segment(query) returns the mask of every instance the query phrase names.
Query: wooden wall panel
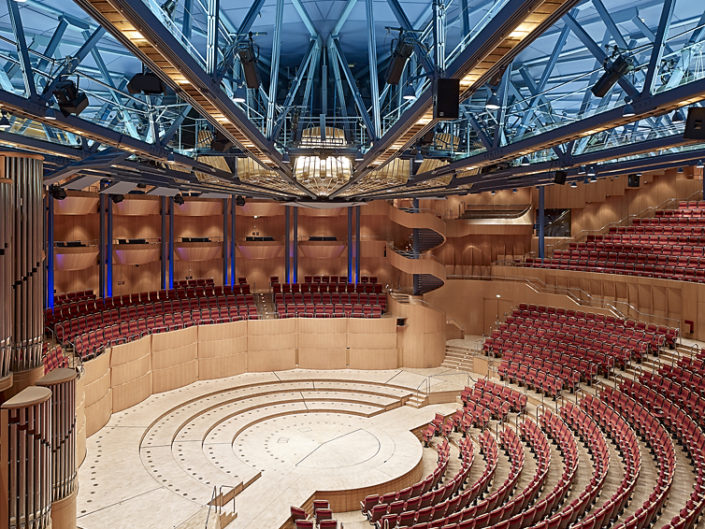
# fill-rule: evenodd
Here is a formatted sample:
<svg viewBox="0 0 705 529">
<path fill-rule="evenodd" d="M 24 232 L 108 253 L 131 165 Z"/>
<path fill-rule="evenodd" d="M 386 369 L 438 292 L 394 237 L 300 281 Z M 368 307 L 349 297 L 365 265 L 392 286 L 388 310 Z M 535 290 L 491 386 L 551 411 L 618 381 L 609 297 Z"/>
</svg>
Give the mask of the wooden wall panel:
<svg viewBox="0 0 705 529">
<path fill-rule="evenodd" d="M 198 380 L 198 361 L 195 359 L 186 362 L 159 369 L 155 368 L 152 369 L 152 385 L 153 393 L 157 393 L 167 391 L 185 386 Z"/>
<path fill-rule="evenodd" d="M 247 371 L 247 321 L 242 321 L 212 325 L 203 325 L 198 327 L 198 375 L 200 380 L 219 378 L 240 374 Z"/>
<path fill-rule="evenodd" d="M 298 330 L 298 319 L 284 319 L 282 320 L 252 320 L 247 322 L 248 328 L 248 354 L 247 361 L 248 371 L 255 372 L 292 369 L 296 367 L 297 334 Z"/>
<path fill-rule="evenodd" d="M 308 369 L 344 369 L 347 365 L 347 320 L 343 318 L 321 319 L 311 319 L 303 318 L 298 320 L 298 367 Z"/>
<path fill-rule="evenodd" d="M 151 336 L 146 336 L 138 340 L 113 347 L 111 353 L 110 385 L 112 389 L 112 411 L 116 412 L 132 406 L 144 400 L 152 394 L 151 363 Z"/>
</svg>

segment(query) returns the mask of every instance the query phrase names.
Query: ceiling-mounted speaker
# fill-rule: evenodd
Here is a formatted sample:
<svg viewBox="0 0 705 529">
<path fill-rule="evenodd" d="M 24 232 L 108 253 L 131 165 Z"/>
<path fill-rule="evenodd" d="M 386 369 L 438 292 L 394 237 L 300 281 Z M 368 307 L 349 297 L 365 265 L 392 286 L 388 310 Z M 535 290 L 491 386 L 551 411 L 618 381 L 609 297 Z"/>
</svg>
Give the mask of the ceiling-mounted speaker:
<svg viewBox="0 0 705 529">
<path fill-rule="evenodd" d="M 164 86 L 160 78 L 152 72 L 147 72 L 143 73 L 139 73 L 133 76 L 127 85 L 128 92 L 133 95 L 138 93 L 142 93 L 147 95 L 162 94 L 164 93 Z"/>
<path fill-rule="evenodd" d="M 246 203 L 245 197 L 241 196 L 237 196 L 235 200 L 236 206 L 244 206 Z"/>
<path fill-rule="evenodd" d="M 243 71 L 247 88 L 254 89 L 259 88 L 260 82 L 257 70 L 257 56 L 255 52 L 254 47 L 251 42 L 246 42 L 239 46 L 237 51 Z"/>
<path fill-rule="evenodd" d="M 563 170 L 559 170 L 555 172 L 554 177 L 554 184 L 563 185 L 565 185 L 567 177 L 567 172 Z"/>
<path fill-rule="evenodd" d="M 705 108 L 701 107 L 689 107 L 684 133 L 684 139 L 705 140 Z"/>
<path fill-rule="evenodd" d="M 453 79 L 439 78 L 434 81 L 433 100 L 433 115 L 434 119 L 445 120 L 459 119 L 459 107 L 460 85 L 459 79 Z"/>
<path fill-rule="evenodd" d="M 218 130 L 216 130 L 213 138 L 211 141 L 211 150 L 219 152 L 225 152 L 231 149 L 234 145 L 227 137 Z"/>
<path fill-rule="evenodd" d="M 392 85 L 398 85 L 406 63 L 413 51 L 413 44 L 402 37 L 399 38 L 397 45 L 392 54 L 386 76 L 386 83 Z"/>
<path fill-rule="evenodd" d="M 638 188 L 640 185 L 640 174 L 636 173 L 637 174 L 629 174 L 628 177 L 628 187 L 634 188 Z"/>
<path fill-rule="evenodd" d="M 57 101 L 62 114 L 66 117 L 72 114 L 77 116 L 89 106 L 89 101 L 85 93 L 79 90 L 75 82 L 68 79 L 64 79 L 56 83 L 53 94 Z"/>
</svg>

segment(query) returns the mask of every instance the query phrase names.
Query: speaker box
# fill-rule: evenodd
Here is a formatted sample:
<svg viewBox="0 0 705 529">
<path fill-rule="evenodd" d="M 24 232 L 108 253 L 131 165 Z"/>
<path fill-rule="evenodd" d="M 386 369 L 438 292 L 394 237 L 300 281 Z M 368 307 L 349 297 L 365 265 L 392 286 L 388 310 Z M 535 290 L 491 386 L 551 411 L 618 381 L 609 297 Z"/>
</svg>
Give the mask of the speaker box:
<svg viewBox="0 0 705 529">
<path fill-rule="evenodd" d="M 442 120 L 450 120 L 459 118 L 459 107 L 460 81 L 457 79 L 448 79 L 440 78 L 435 80 L 433 96 L 433 104 L 434 118 Z"/>
<path fill-rule="evenodd" d="M 406 318 L 397 318 L 396 321 L 396 325 L 399 327 L 403 327 L 405 326 Z"/>
<path fill-rule="evenodd" d="M 693 107 L 688 109 L 688 113 L 684 133 L 684 139 L 705 140 L 705 108 L 699 107 Z"/>
<path fill-rule="evenodd" d="M 164 93 L 164 87 L 160 78 L 152 72 L 146 72 L 144 73 L 139 73 L 133 76 L 127 85 L 128 92 L 133 95 L 138 93 L 151 94 L 160 94 Z"/>
<path fill-rule="evenodd" d="M 631 188 L 639 187 L 640 185 L 640 175 L 638 174 L 629 174 L 628 177 L 628 187 L 633 187 Z"/>
<path fill-rule="evenodd" d="M 559 170 L 555 172 L 554 179 L 554 184 L 563 185 L 566 183 L 567 173 L 568 172 L 561 170 Z"/>
</svg>

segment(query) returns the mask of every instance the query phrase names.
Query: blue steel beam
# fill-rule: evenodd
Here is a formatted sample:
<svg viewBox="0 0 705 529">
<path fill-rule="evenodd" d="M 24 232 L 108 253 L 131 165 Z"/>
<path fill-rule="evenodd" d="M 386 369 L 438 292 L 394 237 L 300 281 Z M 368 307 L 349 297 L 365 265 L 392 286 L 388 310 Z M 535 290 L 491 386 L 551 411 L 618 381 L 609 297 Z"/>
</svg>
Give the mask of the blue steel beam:
<svg viewBox="0 0 705 529">
<path fill-rule="evenodd" d="M 664 0 L 662 11 L 647 71 L 645 80 L 641 94 L 644 95 L 652 93 L 656 74 L 659 69 L 664 50 L 664 44 L 667 39 L 674 8 L 675 4 L 675 0 Z"/>
<path fill-rule="evenodd" d="M 387 0 L 387 1 L 399 24 L 403 29 L 405 31 L 415 31 L 411 23 L 405 13 L 398 0 Z M 417 39 L 414 39 L 414 47 L 416 51 L 417 58 L 427 74 L 433 74 L 435 69 L 424 48 Z"/>
<path fill-rule="evenodd" d="M 339 18 L 331 32 L 331 36 L 335 38 L 338 36 L 343 26 L 349 17 L 352 10 L 356 4 L 358 0 L 348 0 Z"/>
<path fill-rule="evenodd" d="M 281 41 L 281 37 L 283 20 L 284 0 L 277 0 L 272 48 L 272 56 L 270 70 L 270 84 L 268 94 L 268 99 L 266 121 L 265 129 L 267 135 L 271 140 L 274 126 L 275 112 L 275 108 L 277 96 L 277 87 L 279 75 L 279 68 Z"/>
<path fill-rule="evenodd" d="M 220 0 L 207 0 L 207 38 L 206 61 L 206 71 L 211 75 L 215 75 L 217 70 L 218 60 L 219 35 L 220 25 Z"/>
<path fill-rule="evenodd" d="M 313 39 L 319 37 L 318 33 L 311 19 L 306 10 L 302 4 L 300 0 L 292 0 L 292 4 L 296 10 L 310 35 Z"/>
<path fill-rule="evenodd" d="M 377 69 L 377 56 L 376 31 L 374 17 L 373 0 L 366 0 L 366 12 L 368 31 L 368 50 L 369 72 L 373 122 L 373 137 L 379 137 L 381 134 L 381 117 L 379 91 L 379 81 Z"/>
<path fill-rule="evenodd" d="M 9 14 L 17 43 L 18 54 L 19 54 L 26 94 L 33 99 L 37 94 L 33 71 L 26 40 L 24 28 L 19 10 L 18 3 L 14 0 L 7 0 Z"/>
</svg>

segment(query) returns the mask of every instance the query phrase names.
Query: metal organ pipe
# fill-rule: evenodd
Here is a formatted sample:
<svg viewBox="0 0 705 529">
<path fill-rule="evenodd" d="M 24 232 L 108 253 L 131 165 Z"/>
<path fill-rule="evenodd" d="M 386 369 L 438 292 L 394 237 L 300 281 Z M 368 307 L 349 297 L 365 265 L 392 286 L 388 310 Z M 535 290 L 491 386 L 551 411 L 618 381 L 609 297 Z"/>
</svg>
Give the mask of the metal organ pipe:
<svg viewBox="0 0 705 529">
<path fill-rule="evenodd" d="M 14 228 L 14 217 L 12 213 L 14 208 L 14 189 L 13 182 L 4 174 L 0 173 L 0 380 L 9 377 L 12 354 L 13 311 L 12 300 L 12 286 L 13 282 L 12 267 L 12 240 Z"/>
<path fill-rule="evenodd" d="M 11 529 L 45 529 L 51 527 L 52 477 L 52 462 L 51 445 L 52 439 L 51 402 L 52 392 L 46 387 L 29 386 L 3 404 L 0 410 L 0 434 L 2 438 L 0 449 L 0 464 L 6 471 L 1 474 L 0 487 L 0 527 L 7 527 Z"/>
<path fill-rule="evenodd" d="M 14 195 L 8 211 L 3 211 L 2 220 L 9 220 L 12 225 L 11 268 L 12 285 L 11 308 L 13 347 L 10 369 L 15 372 L 35 368 L 41 365 L 43 326 L 43 291 L 44 287 L 43 266 L 43 202 L 42 195 L 43 161 L 42 156 L 30 155 L 18 155 L 14 153 L 2 153 L 2 166 L 5 177 L 11 179 Z M 8 302 L 3 300 L 3 306 L 8 306 Z M 2 268 L 7 268 L 7 261 Z"/>
</svg>

